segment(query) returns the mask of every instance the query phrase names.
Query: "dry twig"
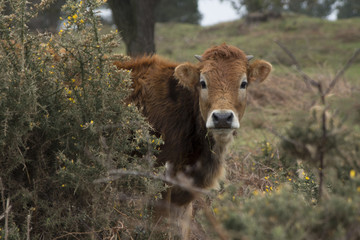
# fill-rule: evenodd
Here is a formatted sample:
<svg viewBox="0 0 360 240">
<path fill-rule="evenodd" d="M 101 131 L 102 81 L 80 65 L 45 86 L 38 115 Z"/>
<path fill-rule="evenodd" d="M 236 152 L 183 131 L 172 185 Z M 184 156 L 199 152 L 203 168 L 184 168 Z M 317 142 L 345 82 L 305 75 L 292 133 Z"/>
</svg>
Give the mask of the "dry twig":
<svg viewBox="0 0 360 240">
<path fill-rule="evenodd" d="M 326 113 L 327 109 L 326 102 L 326 97 L 329 92 L 333 89 L 341 77 L 345 72 L 354 62 L 356 58 L 360 53 L 360 49 L 357 49 L 351 58 L 347 62 L 330 83 L 330 84 L 325 91 L 320 81 L 316 81 L 311 78 L 305 73 L 303 72 L 301 67 L 295 56 L 293 55 L 291 51 L 278 41 L 274 41 L 291 59 L 297 70 L 300 74 L 302 78 L 307 86 L 311 90 L 310 85 L 317 88 L 319 94 L 321 98 L 321 103 L 324 107 L 322 112 L 321 125 L 322 136 L 320 142 L 316 147 L 316 153 L 317 159 L 319 163 L 319 199 L 321 199 L 323 188 L 324 169 L 325 165 L 324 164 L 326 145 L 328 140 L 329 132 L 326 124 L 327 122 L 327 118 Z M 270 129 L 270 133 L 271 132 L 282 139 L 291 143 L 295 146 L 299 146 L 303 145 L 303 144 L 287 138 L 275 132 L 274 130 Z"/>
</svg>

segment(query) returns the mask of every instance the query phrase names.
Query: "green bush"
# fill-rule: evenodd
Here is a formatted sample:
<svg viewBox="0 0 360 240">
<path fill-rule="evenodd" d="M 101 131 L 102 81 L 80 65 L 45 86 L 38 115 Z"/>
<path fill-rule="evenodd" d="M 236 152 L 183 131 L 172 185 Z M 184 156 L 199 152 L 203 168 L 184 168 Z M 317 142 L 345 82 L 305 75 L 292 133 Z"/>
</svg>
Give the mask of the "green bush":
<svg viewBox="0 0 360 240">
<path fill-rule="evenodd" d="M 211 203 L 212 210 L 221 228 L 214 237 L 223 231 L 229 239 L 352 239 L 359 239 L 360 235 L 359 225 L 360 201 L 359 132 L 357 118 L 349 117 L 349 109 L 337 110 L 339 103 L 347 102 L 351 106 L 358 106 L 353 95 L 329 103 L 327 108 L 314 108 L 308 113 L 301 112 L 294 120 L 291 126 L 285 130 L 278 147 L 266 141 L 261 144 L 259 154 L 251 157 L 240 157 L 243 166 L 241 179 L 245 180 L 246 188 L 243 183 L 228 183 Z M 319 169 L 320 163 L 319 152 L 324 149 L 323 169 Z M 323 135 L 323 122 L 326 123 L 326 135 Z M 211 224 L 206 218 L 201 218 L 204 223 Z M 323 188 L 321 196 L 319 191 L 321 183 Z M 355 107 L 350 109 L 352 114 Z"/>
<path fill-rule="evenodd" d="M 24 239 L 29 229 L 33 239 L 51 239 L 57 237 L 67 239 L 97 237 L 103 238 L 119 233 L 111 228 L 117 229 L 122 218 L 119 213 L 134 214 L 134 219 L 142 219 L 139 213 L 145 209 L 146 198 L 159 192 L 162 186 L 146 179 L 127 176 L 122 177 L 116 181 L 106 181 L 94 184 L 94 180 L 108 176 L 108 171 L 119 168 L 152 171 L 154 157 L 161 140 L 149 135 L 149 126 L 133 105 L 126 102 L 131 82 L 129 72 L 116 69 L 111 62 L 125 57 L 113 55 L 112 50 L 119 41 L 116 31 L 103 36 L 100 31 L 101 25 L 95 11 L 104 1 L 81 1 L 69 0 L 62 9 L 66 13 L 61 30 L 55 36 L 30 34 L 25 23 L 36 15 L 36 11 L 47 6 L 46 0 L 38 5 L 30 5 L 24 0 L 8 1 L 1 1 L 0 10 L 4 13 L 5 3 L 12 7 L 12 15 L 1 14 L 0 19 L 1 34 L 0 55 L 0 154 L 2 202 L 2 212 L 6 210 L 5 202 L 9 197 L 11 208 L 7 220 L 3 219 L 0 224 L 0 236 L 8 235 L 9 239 Z M 126 196 L 146 197 L 129 208 Z M 128 225 L 127 233 L 122 233 L 129 235 L 132 228 Z M 148 161 L 144 161 L 143 155 L 147 156 Z M 28 215 L 31 221 L 27 224 Z M 8 225 L 6 230 L 5 220 Z"/>
</svg>

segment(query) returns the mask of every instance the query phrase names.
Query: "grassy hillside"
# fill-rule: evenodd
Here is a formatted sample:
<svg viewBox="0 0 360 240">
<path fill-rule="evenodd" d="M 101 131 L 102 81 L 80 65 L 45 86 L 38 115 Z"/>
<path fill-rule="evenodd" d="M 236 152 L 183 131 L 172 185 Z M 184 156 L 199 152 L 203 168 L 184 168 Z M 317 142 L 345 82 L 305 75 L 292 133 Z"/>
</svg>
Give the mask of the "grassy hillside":
<svg viewBox="0 0 360 240">
<path fill-rule="evenodd" d="M 324 68 L 333 72 L 340 68 L 354 51 L 354 49 L 360 47 L 360 19 L 358 18 L 331 22 L 326 20 L 296 15 L 290 15 L 281 19 L 273 20 L 263 23 L 248 25 L 242 20 L 224 23 L 208 27 L 204 27 L 187 24 L 180 24 L 168 23 L 157 24 L 156 31 L 156 43 L 158 54 L 177 61 L 193 61 L 193 54 L 200 54 L 207 48 L 213 45 L 217 45 L 225 42 L 234 45 L 259 58 L 263 58 L 269 61 L 274 65 L 276 70 L 275 74 L 285 71 L 281 67 L 290 65 L 289 59 L 279 47 L 273 41 L 278 41 L 284 44 L 291 50 L 303 67 L 311 72 L 315 69 Z M 360 59 L 345 75 L 354 79 L 358 74 L 357 69 L 360 69 Z"/>
</svg>

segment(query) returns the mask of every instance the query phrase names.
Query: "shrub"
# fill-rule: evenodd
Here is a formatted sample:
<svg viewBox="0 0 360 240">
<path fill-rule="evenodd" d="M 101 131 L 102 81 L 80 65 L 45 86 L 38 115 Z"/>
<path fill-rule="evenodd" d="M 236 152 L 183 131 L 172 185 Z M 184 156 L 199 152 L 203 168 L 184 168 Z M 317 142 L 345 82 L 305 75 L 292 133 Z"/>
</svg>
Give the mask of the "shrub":
<svg viewBox="0 0 360 240">
<path fill-rule="evenodd" d="M 57 238 L 66 239 L 81 238 L 98 237 L 103 238 L 117 234 L 121 219 L 119 212 L 133 213 L 136 219 L 142 219 L 139 213 L 143 212 L 147 197 L 159 192 L 162 186 L 145 178 L 123 177 L 116 181 L 109 180 L 95 185 L 94 180 L 107 176 L 109 170 L 120 168 L 153 171 L 154 154 L 162 141 L 149 134 L 149 126 L 133 105 L 126 102 L 130 84 L 129 73 L 115 68 L 112 64 L 114 58 L 121 59 L 126 57 L 113 55 L 112 51 L 119 41 L 116 31 L 105 35 L 101 34 L 101 25 L 95 11 L 104 1 L 82 1 L 68 0 L 62 10 L 67 14 L 57 35 L 35 35 L 28 32 L 26 23 L 40 9 L 48 5 L 46 0 L 37 5 L 30 5 L 24 0 L 16 0 L 9 3 L 13 10 L 11 15 L 0 14 L 1 33 L 0 56 L 0 123 L 1 171 L 0 171 L 3 211 L 9 210 L 5 204 L 8 197 L 11 209 L 1 224 L 1 236 L 8 236 L 12 239 L 22 239 L 30 235 L 35 239 L 48 239 Z M 127 196 L 145 196 L 130 208 Z M 128 235 L 136 227 L 128 225 Z M 0 8 L 3 12 L 6 4 L 2 0 Z M 148 161 L 143 160 L 145 153 Z"/>
</svg>

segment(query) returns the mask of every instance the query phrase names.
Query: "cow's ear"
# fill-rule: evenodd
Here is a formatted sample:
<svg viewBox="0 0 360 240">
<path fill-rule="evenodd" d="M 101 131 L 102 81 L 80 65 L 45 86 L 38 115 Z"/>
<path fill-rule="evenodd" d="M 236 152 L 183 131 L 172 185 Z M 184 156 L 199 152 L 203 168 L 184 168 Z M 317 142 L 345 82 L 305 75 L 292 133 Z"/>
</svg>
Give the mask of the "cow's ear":
<svg viewBox="0 0 360 240">
<path fill-rule="evenodd" d="M 255 82 L 253 81 L 260 82 L 261 82 L 265 80 L 268 76 L 272 69 L 272 65 L 268 62 L 263 60 L 257 60 L 250 64 L 249 69 L 249 82 Z"/>
<path fill-rule="evenodd" d="M 197 83 L 199 82 L 200 74 L 198 68 L 196 67 L 192 64 L 188 63 L 183 63 L 185 64 L 178 65 L 175 69 L 174 75 L 179 81 L 180 85 L 192 90 Z"/>
</svg>

